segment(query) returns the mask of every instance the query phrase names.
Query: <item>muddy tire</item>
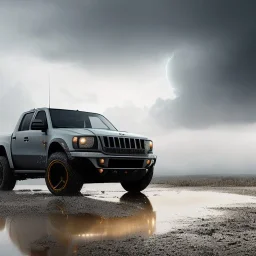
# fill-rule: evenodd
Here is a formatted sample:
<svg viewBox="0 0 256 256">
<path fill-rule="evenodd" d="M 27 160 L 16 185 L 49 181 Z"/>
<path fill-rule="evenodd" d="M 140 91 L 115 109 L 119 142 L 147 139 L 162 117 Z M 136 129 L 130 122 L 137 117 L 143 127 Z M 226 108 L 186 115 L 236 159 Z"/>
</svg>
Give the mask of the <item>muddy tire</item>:
<svg viewBox="0 0 256 256">
<path fill-rule="evenodd" d="M 46 173 L 45 178 L 46 184 L 49 190 L 53 195 L 60 196 L 71 196 L 79 194 L 80 190 L 82 189 L 83 183 L 83 179 L 68 160 L 66 154 L 61 152 L 56 152 L 51 155 L 48 160 Z"/>
<path fill-rule="evenodd" d="M 146 175 L 140 180 L 139 181 L 127 182 L 122 182 L 121 184 L 124 189 L 129 192 L 134 193 L 138 193 L 142 191 L 147 188 L 147 187 L 150 183 L 152 179 L 154 171 L 154 167 L 151 167 L 148 171 Z"/>
<path fill-rule="evenodd" d="M 7 191 L 12 191 L 16 184 L 16 179 L 13 170 L 10 168 L 9 163 L 6 157 L 0 156 L 0 190 Z"/>
</svg>

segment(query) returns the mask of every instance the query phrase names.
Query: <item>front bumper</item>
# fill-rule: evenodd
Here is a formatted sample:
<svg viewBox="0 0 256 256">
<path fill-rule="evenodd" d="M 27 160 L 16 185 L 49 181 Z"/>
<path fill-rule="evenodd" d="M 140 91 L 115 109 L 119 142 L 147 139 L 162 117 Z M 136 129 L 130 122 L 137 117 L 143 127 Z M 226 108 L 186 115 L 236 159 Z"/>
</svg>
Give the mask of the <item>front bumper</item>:
<svg viewBox="0 0 256 256">
<path fill-rule="evenodd" d="M 97 170 L 98 169 L 100 168 L 105 170 L 109 169 L 114 170 L 112 169 L 121 170 L 130 170 L 128 169 L 135 170 L 139 170 L 139 169 L 143 170 L 147 170 L 148 168 L 153 166 L 156 162 L 157 156 L 153 154 L 141 155 L 110 155 L 99 152 L 69 152 L 73 159 L 74 158 L 85 158 L 89 160 Z M 140 167 L 132 167 L 132 168 L 125 166 L 121 166 L 117 168 L 115 167 L 108 168 L 108 163 L 110 159 L 127 160 L 143 160 L 143 165 Z M 104 159 L 105 160 L 105 164 L 104 165 L 100 165 L 98 160 L 100 159 Z M 147 160 L 151 160 L 151 164 L 147 164 Z"/>
<path fill-rule="evenodd" d="M 150 159 L 156 159 L 157 157 L 157 156 L 153 154 L 141 155 L 112 155 L 106 154 L 99 152 L 80 152 L 70 151 L 71 156 L 74 157 L 83 157 L 88 158 L 92 157 L 97 158 L 132 158 L 141 159 L 145 158 Z"/>
<path fill-rule="evenodd" d="M 120 182 L 125 181 L 134 181 L 142 179 L 153 166 L 155 165 L 157 157 L 153 154 L 143 155 L 112 155 L 106 154 L 99 152 L 70 152 L 71 157 L 77 165 L 77 167 L 83 175 L 85 184 L 86 183 Z M 100 163 L 99 159 L 104 159 L 104 164 Z"/>
</svg>

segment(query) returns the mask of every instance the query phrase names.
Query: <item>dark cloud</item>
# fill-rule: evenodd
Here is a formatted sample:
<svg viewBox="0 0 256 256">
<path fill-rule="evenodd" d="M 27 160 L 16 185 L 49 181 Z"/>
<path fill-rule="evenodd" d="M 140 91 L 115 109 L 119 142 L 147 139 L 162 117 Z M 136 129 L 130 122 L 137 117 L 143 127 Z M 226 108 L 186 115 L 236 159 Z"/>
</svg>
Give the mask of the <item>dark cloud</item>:
<svg viewBox="0 0 256 256">
<path fill-rule="evenodd" d="M 152 115 L 167 126 L 180 125 L 191 127 L 201 127 L 226 122 L 254 122 L 256 118 L 254 112 L 256 91 L 255 87 L 256 49 L 256 20 L 255 16 L 256 4 L 255 0 L 218 0 L 214 1 L 196 0 L 181 0 L 177 1 L 165 0 L 154 1 L 144 0 L 128 1 L 124 0 L 92 1 L 76 1 L 63 0 L 59 1 L 2 1 L 0 12 L 0 31 L 2 35 L 0 47 L 4 49 L 27 51 L 51 61 L 60 61 L 79 62 L 88 69 L 108 69 L 112 67 L 118 71 L 122 68 L 136 70 L 142 61 L 153 61 L 158 58 L 167 57 L 176 52 L 169 68 L 169 74 L 172 85 L 176 88 L 179 96 L 176 100 L 158 100 L 152 108 Z"/>
<path fill-rule="evenodd" d="M 187 46 L 176 51 L 168 66 L 168 76 L 172 85 L 174 86 L 178 97 L 174 100 L 163 100 L 159 99 L 154 105 L 151 110 L 152 115 L 168 127 L 175 125 L 196 128 L 227 123 L 254 123 L 256 120 L 255 112 L 256 108 L 256 40 L 256 36 L 253 33 L 249 36 L 226 45 L 224 44 L 217 47 L 210 43 L 195 47 Z"/>
<path fill-rule="evenodd" d="M 102 64 L 117 65 L 135 62 L 140 58 L 152 58 L 170 53 L 183 42 L 191 42 L 205 40 L 230 40 L 239 33 L 246 33 L 254 24 L 254 12 L 256 3 L 252 1 L 219 1 L 188 0 L 174 1 L 167 0 L 153 1 L 144 0 L 128 1 L 123 0 L 93 1 L 76 1 L 62 0 L 60 1 L 5 1 L 1 10 L 1 18 L 5 28 L 6 40 L 9 46 L 23 47 L 43 56 L 48 59 L 56 60 L 79 61 L 89 66 Z M 19 43 L 10 39 L 19 38 Z"/>
</svg>

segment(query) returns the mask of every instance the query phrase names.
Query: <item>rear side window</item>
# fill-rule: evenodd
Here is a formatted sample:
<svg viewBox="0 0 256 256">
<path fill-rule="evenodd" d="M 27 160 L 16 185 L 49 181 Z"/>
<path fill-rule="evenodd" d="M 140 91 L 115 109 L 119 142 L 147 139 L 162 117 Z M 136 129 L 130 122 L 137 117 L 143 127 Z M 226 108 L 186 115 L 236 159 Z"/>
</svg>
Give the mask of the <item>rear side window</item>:
<svg viewBox="0 0 256 256">
<path fill-rule="evenodd" d="M 19 131 L 24 131 L 29 130 L 30 125 L 32 118 L 34 114 L 33 112 L 31 113 L 25 114 L 21 122 L 19 129 Z"/>
<path fill-rule="evenodd" d="M 47 119 L 45 111 L 39 111 L 36 115 L 35 119 L 37 119 L 42 120 L 46 125 L 47 123 Z"/>
</svg>

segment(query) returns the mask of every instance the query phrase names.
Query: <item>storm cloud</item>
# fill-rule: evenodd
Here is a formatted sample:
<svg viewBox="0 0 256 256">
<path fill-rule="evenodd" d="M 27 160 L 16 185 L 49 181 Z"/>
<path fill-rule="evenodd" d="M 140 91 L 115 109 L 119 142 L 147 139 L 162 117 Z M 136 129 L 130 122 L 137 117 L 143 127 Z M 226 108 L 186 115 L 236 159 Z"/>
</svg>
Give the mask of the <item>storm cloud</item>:
<svg viewBox="0 0 256 256">
<path fill-rule="evenodd" d="M 256 42 L 254 34 L 249 38 L 244 38 L 244 42 L 238 43 L 232 42 L 228 45 L 222 45 L 215 47 L 211 43 L 200 46 L 187 46 L 176 51 L 168 65 L 168 76 L 171 83 L 175 88 L 177 96 L 176 100 L 166 100 L 158 99 L 151 109 L 151 114 L 167 127 L 179 125 L 191 128 L 198 128 L 207 126 L 232 123 L 254 123 L 256 120 L 255 114 L 256 104 L 256 75 L 255 71 L 256 67 Z"/>
<path fill-rule="evenodd" d="M 168 66 L 168 74 L 170 85 L 174 87 L 178 96 L 175 100 L 159 98 L 151 108 L 151 116 L 168 128 L 175 126 L 183 126 L 191 128 L 204 127 L 222 123 L 242 123 L 255 122 L 256 92 L 255 80 L 256 56 L 256 20 L 255 16 L 256 2 L 252 0 L 244 1 L 225 0 L 221 1 L 186 0 L 174 1 L 167 0 L 153 1 L 146 0 L 126 1 L 115 0 L 101 1 L 70 1 L 66 0 L 56 1 L 40 1 L 1 1 L 0 14 L 0 28 L 1 32 L 0 51 L 25 52 L 32 54 L 51 62 L 70 62 L 77 63 L 91 72 L 97 71 L 105 78 L 109 73 L 124 72 L 129 76 L 140 73 L 140 68 L 146 63 L 173 56 Z"/>
<path fill-rule="evenodd" d="M 2 1 L 0 10 L 1 16 L 2 37 L 1 44 L 13 48 L 22 48 L 39 54 L 48 59 L 56 60 L 61 59 L 68 61 L 74 60 L 90 66 L 92 63 L 118 65 L 122 62 L 131 65 L 130 61 L 138 62 L 140 58 L 145 59 L 168 54 L 184 43 L 198 44 L 203 45 L 212 42 L 211 47 L 217 47 L 225 44 L 231 55 L 234 50 L 227 45 L 231 43 L 239 46 L 239 41 L 245 45 L 252 39 L 247 37 L 253 34 L 255 26 L 254 12 L 256 5 L 255 1 L 210 1 L 196 0 L 192 2 L 188 0 L 174 1 L 165 0 L 155 1 L 142 0 L 134 1 L 121 1 L 117 0 L 99 1 L 86 1 L 80 0 L 70 1 L 66 0 L 56 1 L 40 1 Z M 12 40 L 19 38 L 19 42 Z"/>
</svg>

